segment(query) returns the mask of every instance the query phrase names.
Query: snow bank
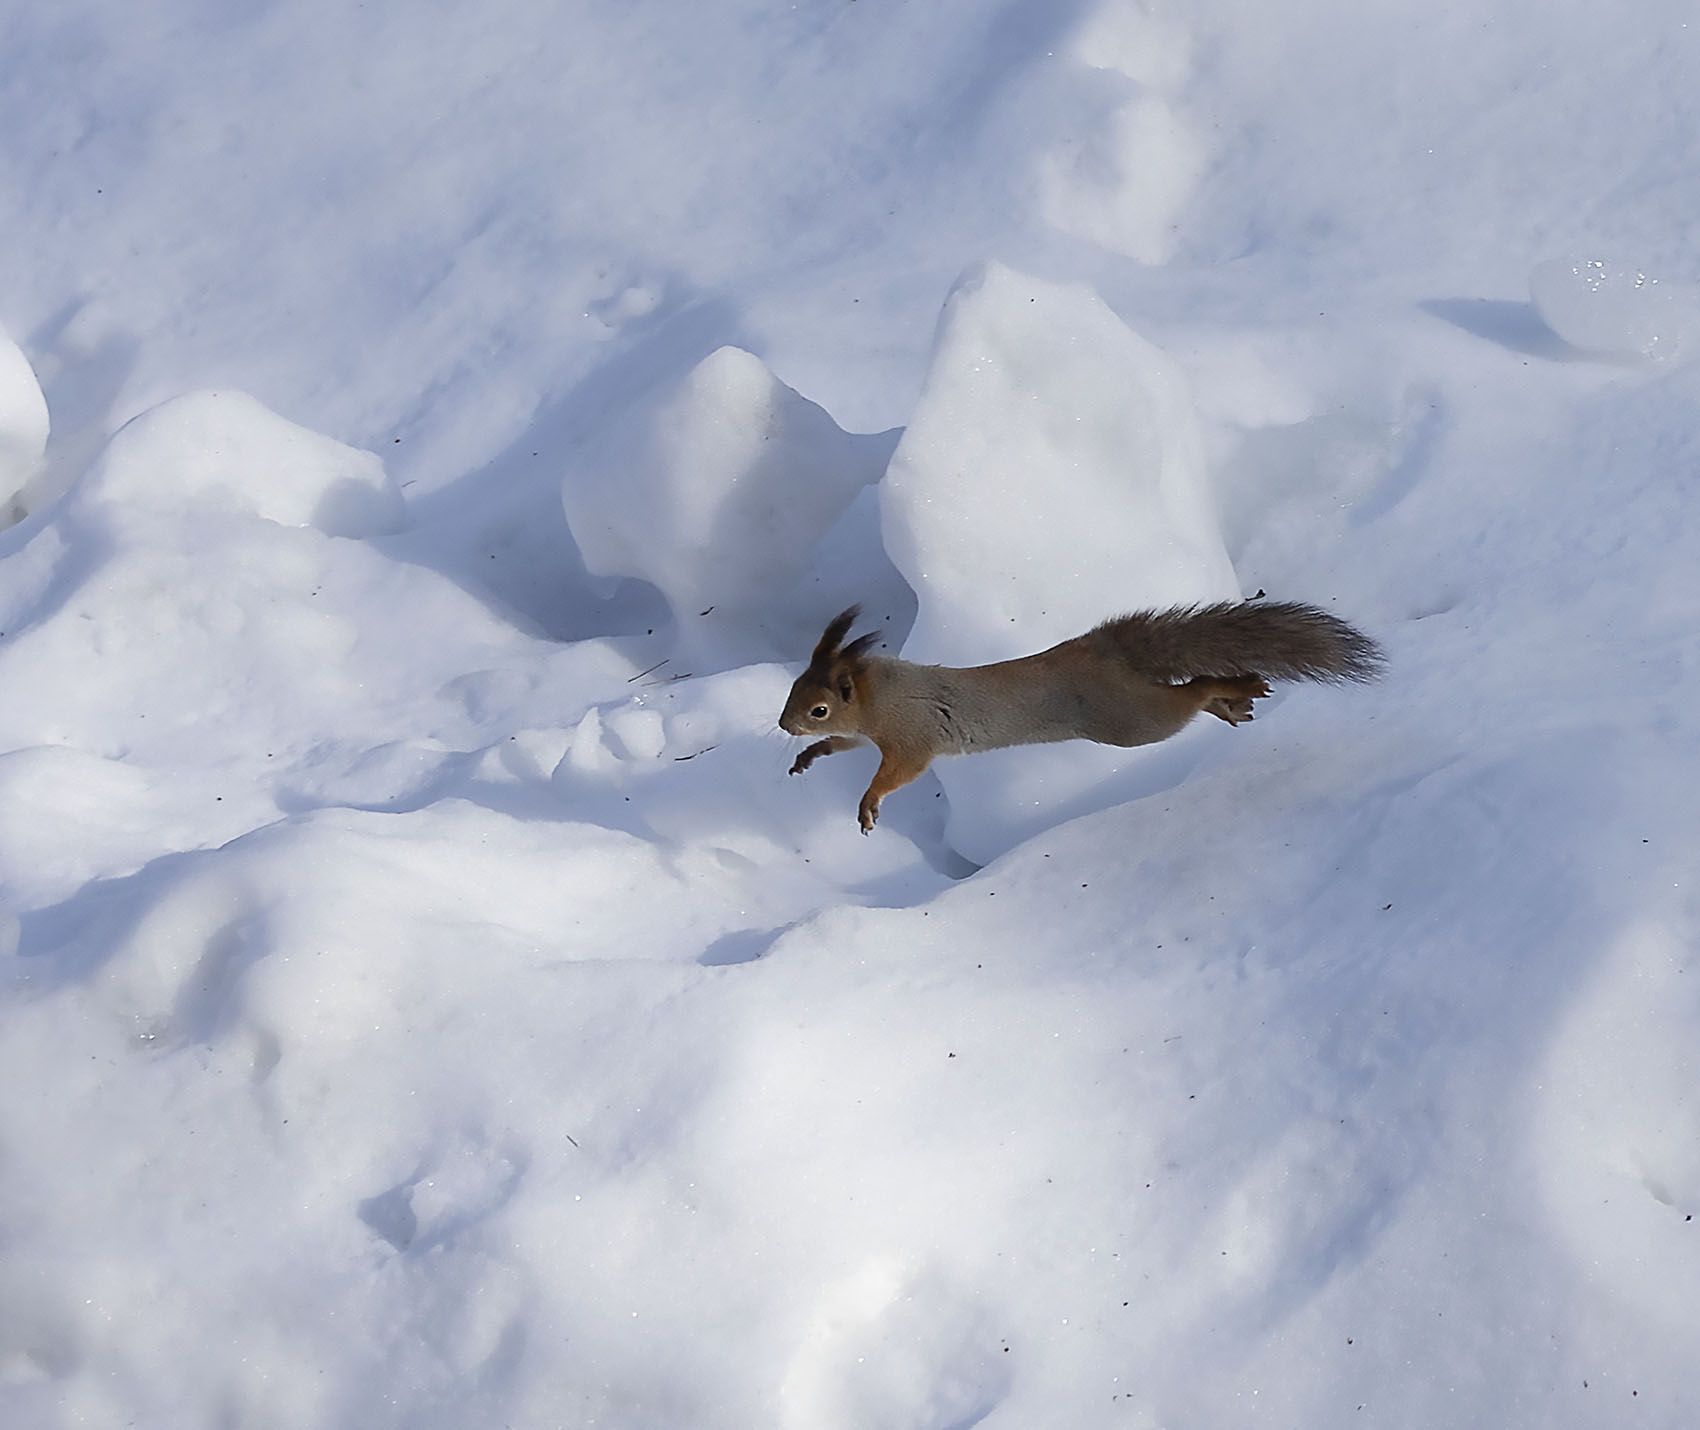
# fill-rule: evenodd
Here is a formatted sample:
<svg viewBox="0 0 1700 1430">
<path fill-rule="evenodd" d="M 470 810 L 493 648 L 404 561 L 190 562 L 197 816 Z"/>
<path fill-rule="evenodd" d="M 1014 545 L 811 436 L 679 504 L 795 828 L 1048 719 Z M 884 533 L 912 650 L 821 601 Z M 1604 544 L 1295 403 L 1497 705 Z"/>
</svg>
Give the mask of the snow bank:
<svg viewBox="0 0 1700 1430">
<path fill-rule="evenodd" d="M 10 1426 L 903 1430 L 1222 1426 L 1534 1430 L 1700 1425 L 1692 1323 L 1700 1244 L 1698 758 L 1700 364 L 1569 362 L 1511 293 L 1556 233 L 1577 253 L 1627 253 L 1666 282 L 1692 265 L 1692 0 L 1485 7 L 1228 0 L 795 5 L 504 5 L 285 7 L 211 26 L 202 0 L 12 6 L 0 66 L 2 305 L 53 402 L 52 488 L 71 483 L 141 395 L 228 383 L 381 453 L 409 494 L 406 531 L 355 541 L 256 508 L 281 439 L 216 488 L 182 484 L 208 444 L 190 429 L 110 500 L 89 485 L 0 534 L 0 1419 Z M 1188 374 L 1244 587 L 1332 602 L 1388 644 L 1387 682 L 1355 692 L 1293 686 L 1247 731 L 1208 726 L 1148 752 L 977 874 L 948 849 L 936 777 L 890 800 L 875 839 L 852 820 L 872 752 L 839 754 L 792 780 L 775 703 L 821 620 L 859 594 L 900 645 L 912 598 L 881 575 L 880 485 L 856 487 L 784 603 L 794 634 L 741 618 L 717 633 L 728 668 L 689 664 L 642 579 L 598 600 L 567 536 L 560 477 L 625 419 L 613 482 L 693 363 L 736 342 L 852 426 L 889 427 L 912 412 L 949 282 L 988 253 L 1091 289 Z M 1152 463 L 1121 469 L 1136 438 L 1163 447 L 1191 419 L 1127 416 L 1154 399 L 1098 307 L 1033 290 L 1061 322 L 983 310 L 985 392 L 965 343 L 917 412 L 915 470 L 933 482 L 891 531 L 927 560 L 927 654 L 951 660 L 1029 647 L 1139 599 Z M 1209 152 L 1171 233 L 1146 228 L 1115 116 L 1153 95 Z M 1091 154 L 1071 197 L 1121 231 L 1092 242 L 1053 224 L 1034 176 L 1063 155 Z M 942 481 L 982 428 L 1034 458 L 974 489 Z M 615 517 L 656 531 L 663 572 L 698 560 L 665 505 Z M 726 373 L 690 421 L 756 409 Z M 1186 262 L 1132 262 L 1126 237 L 1182 248 Z M 962 530 L 1012 572 L 945 549 Z M 729 554 L 759 568 L 747 521 Z"/>
<path fill-rule="evenodd" d="M 40 526 L 19 528 L 0 583 L 0 642 L 12 695 L 0 708 L 0 748 L 71 747 L 88 752 L 89 772 L 67 783 L 65 809 L 76 809 L 75 786 L 102 810 L 88 831 L 128 823 L 153 852 L 229 834 L 227 820 L 307 797 L 361 803 L 405 799 L 425 788 L 440 745 L 470 743 L 488 719 L 493 688 L 506 712 L 535 693 L 560 716 L 584 710 L 607 679 L 614 686 L 635 668 L 597 641 L 554 649 L 520 631 L 468 587 L 424 565 L 341 535 L 388 526 L 401 518 L 400 501 L 375 459 L 285 422 L 248 399 L 204 396 L 166 404 L 125 427 Z M 133 798 L 134 768 L 172 767 L 187 759 L 199 768 L 194 797 L 218 808 L 179 828 L 159 801 Z M 54 766 L 41 754 L 14 768 L 38 784 Z M 50 866 L 48 842 L 37 873 Z"/>
<path fill-rule="evenodd" d="M 799 611 L 798 584 L 817 562 L 816 548 L 866 485 L 878 479 L 890 452 L 890 439 L 844 433 L 824 410 L 783 384 L 752 354 L 726 346 L 706 357 L 680 381 L 637 404 L 576 457 L 561 490 L 567 518 L 588 570 L 602 577 L 639 577 L 661 590 L 676 620 L 682 652 L 749 650 L 752 633 L 778 630 L 778 650 L 790 653 L 805 639 L 819 607 Z"/>
<path fill-rule="evenodd" d="M 1075 61 L 1099 73 L 1082 77 L 1081 92 L 1100 96 L 1076 127 L 1043 155 L 1038 165 L 1038 196 L 1045 219 L 1059 230 L 1150 265 L 1169 260 L 1185 213 L 1208 167 L 1209 147 L 1180 110 L 1180 93 L 1191 76 L 1193 39 L 1189 28 L 1158 6 L 1098 6 L 1083 9 L 1070 48 Z"/>
<path fill-rule="evenodd" d="M 1064 639 L 1118 609 L 1222 598 L 1235 594 L 1233 573 L 1220 541 L 1190 397 L 1180 371 L 1157 348 L 1134 333 L 1089 289 L 1027 277 L 996 264 L 965 277 L 946 303 L 927 380 L 880 489 L 885 542 L 904 577 L 925 592 L 907 652 L 918 660 L 975 663 L 1022 654 L 1033 640 Z"/>
<path fill-rule="evenodd" d="M 121 429 L 80 485 L 82 499 L 153 511 L 175 511 L 199 508 L 227 513 L 249 513 L 286 526 L 313 527 L 331 536 L 366 537 L 399 529 L 405 517 L 401 492 L 386 475 L 381 459 L 286 421 L 244 393 L 206 391 L 175 398 L 144 412 Z"/>
<path fill-rule="evenodd" d="M 1163 97 L 1144 93 L 1106 114 L 1092 133 L 1049 154 L 1040 169 L 1040 190 L 1046 219 L 1061 230 L 1148 264 L 1163 264 L 1171 254 L 1181 217 L 1208 165 L 1209 148 Z"/>
<path fill-rule="evenodd" d="M 55 901 L 69 897 L 97 878 L 130 874 L 157 855 L 197 843 L 206 814 L 202 792 L 157 781 L 145 769 L 68 745 L 40 745 L 0 754 L 0 866 L 32 871 L 23 891 L 29 899 Z M 243 830 L 239 819 L 227 828 L 231 838 Z"/>
<path fill-rule="evenodd" d="M 15 343 L 0 328 L 0 510 L 10 509 L 15 517 L 18 497 L 39 468 L 49 435 L 49 415 L 45 400 L 30 363 Z"/>
<path fill-rule="evenodd" d="M 1172 363 L 1084 287 L 1044 282 L 993 264 L 961 281 L 945 306 L 925 387 L 880 488 L 886 549 L 920 598 L 919 616 L 903 655 L 922 662 L 967 666 L 1025 654 L 1075 635 L 1118 611 L 1232 597 L 1238 593 L 1217 523 L 1186 383 Z M 981 863 L 1062 814 L 1114 802 L 1119 788 L 1112 778 L 1141 758 L 1128 752 L 1073 745 L 999 752 L 937 766 L 951 805 L 949 839 L 968 857 Z"/>
<path fill-rule="evenodd" d="M 1559 337 L 1585 351 L 1617 356 L 1668 358 L 1692 345 L 1700 334 L 1700 293 L 1647 275 L 1638 267 L 1614 259 L 1592 258 L 1584 260 L 1555 259 L 1539 265 L 1530 273 L 1530 296 L 1539 315 Z"/>
</svg>

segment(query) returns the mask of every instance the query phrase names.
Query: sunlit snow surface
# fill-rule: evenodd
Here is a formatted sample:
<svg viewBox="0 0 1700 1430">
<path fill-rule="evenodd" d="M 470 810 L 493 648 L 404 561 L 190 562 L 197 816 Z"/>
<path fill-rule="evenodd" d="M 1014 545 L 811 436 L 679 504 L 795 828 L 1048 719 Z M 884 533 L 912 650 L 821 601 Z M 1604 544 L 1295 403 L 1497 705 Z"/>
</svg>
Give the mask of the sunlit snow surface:
<svg viewBox="0 0 1700 1430">
<path fill-rule="evenodd" d="M 1665 282 L 1623 262 L 1596 258 L 1574 261 L 1559 258 L 1537 265 L 1531 276 L 1531 293 L 1536 310 L 1553 331 L 1583 351 L 1630 357 L 1670 358 L 1700 338 L 1700 292 Z"/>
<path fill-rule="evenodd" d="M 119 5 L 69 0 L 0 23 L 0 1425 L 958 1430 L 982 1427 L 1680 1427 L 1700 1422 L 1700 965 L 1700 676 L 1700 380 L 1693 315 L 1700 31 L 1678 0 L 1620 9 L 1565 0 L 1473 7 L 1273 0 L 755 4 Z M 1285 688 L 1248 728 L 1204 727 L 1143 753 L 1069 745 L 954 761 L 890 798 L 871 838 L 854 824 L 873 753 L 838 754 L 793 780 L 777 710 L 822 624 L 855 600 L 891 650 L 950 663 L 1036 650 L 1120 608 L 1262 590 L 1338 609 L 1387 645 L 1389 677 L 1370 689 Z"/>
</svg>

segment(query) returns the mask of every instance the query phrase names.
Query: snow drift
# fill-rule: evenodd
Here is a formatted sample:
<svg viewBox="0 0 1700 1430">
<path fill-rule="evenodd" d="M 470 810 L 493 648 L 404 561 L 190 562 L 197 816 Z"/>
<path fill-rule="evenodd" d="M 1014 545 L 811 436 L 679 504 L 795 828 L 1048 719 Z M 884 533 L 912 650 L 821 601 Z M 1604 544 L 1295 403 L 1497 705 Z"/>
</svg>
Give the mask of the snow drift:
<svg viewBox="0 0 1700 1430">
<path fill-rule="evenodd" d="M 1220 1425 L 1541 1430 L 1700 1423 L 1691 1328 L 1700 1263 L 1695 751 L 1700 368 L 1617 285 L 1539 268 L 1551 256 L 1692 286 L 1692 137 L 1700 128 L 1688 7 L 1515 0 L 1496 8 L 1269 4 L 589 5 L 226 9 L 66 0 L 9 18 L 0 99 L 0 487 L 29 483 L 0 542 L 0 1413 L 5 1426 L 566 1426 L 927 1430 Z M 1149 751 L 1044 750 L 1042 767 L 959 759 L 891 799 L 870 839 L 853 822 L 871 756 L 844 753 L 791 780 L 778 703 L 822 623 L 853 599 L 906 655 L 961 662 L 1039 648 L 1118 608 L 1262 588 L 1336 609 L 1387 644 L 1385 684 L 1283 690 L 1249 729 L 1204 728 Z"/>
</svg>

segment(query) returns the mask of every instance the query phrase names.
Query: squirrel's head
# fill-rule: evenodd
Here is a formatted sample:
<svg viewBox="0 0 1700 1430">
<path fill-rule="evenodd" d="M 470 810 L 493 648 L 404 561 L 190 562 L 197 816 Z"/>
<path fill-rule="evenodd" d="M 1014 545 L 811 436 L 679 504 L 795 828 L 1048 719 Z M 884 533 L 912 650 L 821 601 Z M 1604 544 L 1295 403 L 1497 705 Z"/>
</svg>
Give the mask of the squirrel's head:
<svg viewBox="0 0 1700 1430">
<path fill-rule="evenodd" d="M 810 664 L 794 683 L 778 723 L 787 733 L 798 736 L 861 733 L 858 691 L 864 665 L 862 658 L 865 652 L 880 640 L 879 632 L 865 634 L 846 645 L 842 642 L 861 612 L 855 605 L 837 616 L 826 628 L 811 657 Z"/>
</svg>

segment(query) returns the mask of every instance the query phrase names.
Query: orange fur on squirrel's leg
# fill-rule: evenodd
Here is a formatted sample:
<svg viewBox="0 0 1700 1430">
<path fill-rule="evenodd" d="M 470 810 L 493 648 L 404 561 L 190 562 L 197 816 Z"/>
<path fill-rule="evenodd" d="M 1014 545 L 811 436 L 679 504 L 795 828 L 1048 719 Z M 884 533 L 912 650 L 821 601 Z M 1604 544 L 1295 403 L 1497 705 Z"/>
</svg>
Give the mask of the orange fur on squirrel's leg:
<svg viewBox="0 0 1700 1430">
<path fill-rule="evenodd" d="M 896 749 L 881 749 L 882 760 L 870 785 L 861 800 L 858 813 L 858 821 L 864 835 L 870 833 L 878 817 L 881 802 L 885 796 L 915 780 L 927 769 L 930 763 L 930 755 L 925 753 L 916 754 Z"/>
</svg>

